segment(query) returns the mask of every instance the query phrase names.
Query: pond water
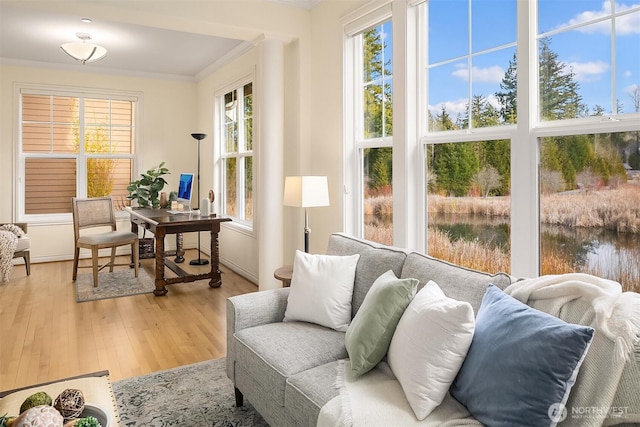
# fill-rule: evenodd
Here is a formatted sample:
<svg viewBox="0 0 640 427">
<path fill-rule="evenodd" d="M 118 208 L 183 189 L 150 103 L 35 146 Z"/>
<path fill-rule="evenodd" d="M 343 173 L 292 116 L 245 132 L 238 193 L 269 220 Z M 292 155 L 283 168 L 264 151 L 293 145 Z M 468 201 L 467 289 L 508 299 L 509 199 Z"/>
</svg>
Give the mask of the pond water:
<svg viewBox="0 0 640 427">
<path fill-rule="evenodd" d="M 636 287 L 640 287 L 640 235 L 631 233 L 620 233 L 600 228 L 591 228 L 569 227 L 541 224 L 541 243 L 543 260 L 548 253 L 561 258 L 576 271 L 586 272 L 617 280 L 623 277 L 634 282 Z M 468 215 L 432 215 L 428 216 L 430 226 L 448 234 L 451 241 L 459 240 L 476 241 L 490 247 L 497 247 L 508 254 L 510 243 L 510 228 L 509 219 Z M 549 274 L 542 265 L 542 274 Z"/>
</svg>

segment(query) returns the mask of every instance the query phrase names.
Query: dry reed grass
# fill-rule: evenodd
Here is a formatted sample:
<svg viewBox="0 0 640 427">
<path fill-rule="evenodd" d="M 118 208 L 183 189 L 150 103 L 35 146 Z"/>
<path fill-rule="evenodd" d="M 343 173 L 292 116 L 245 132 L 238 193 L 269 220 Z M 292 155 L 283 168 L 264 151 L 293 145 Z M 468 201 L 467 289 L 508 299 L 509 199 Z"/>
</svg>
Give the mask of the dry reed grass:
<svg viewBox="0 0 640 427">
<path fill-rule="evenodd" d="M 615 189 L 597 191 L 562 193 L 542 196 L 541 205 L 541 222 L 572 227 L 596 227 L 630 233 L 640 233 L 640 184 L 627 184 Z M 510 254 L 503 252 L 498 248 L 494 248 L 484 245 L 477 241 L 473 242 L 459 240 L 452 242 L 446 233 L 430 228 L 428 253 L 432 256 L 466 267 L 493 273 L 501 271 L 510 272 Z M 428 211 L 432 214 L 465 214 L 509 218 L 510 214 L 510 197 L 504 197 L 447 197 L 436 195 L 428 195 Z M 365 214 L 370 215 L 371 221 L 365 225 L 365 238 L 389 245 L 393 244 L 392 222 L 384 218 L 392 218 L 392 196 L 377 196 L 365 199 Z M 634 251 L 624 253 L 629 258 L 610 265 L 618 265 L 617 270 L 607 274 L 608 278 L 621 283 L 625 291 L 640 292 L 640 244 Z M 560 274 L 578 271 L 571 261 L 551 248 L 546 248 L 542 255 L 542 274 Z M 587 271 L 581 266 L 579 272 L 602 276 L 603 272 L 594 269 Z"/>
<path fill-rule="evenodd" d="M 627 184 L 616 189 L 589 192 L 561 193 L 543 196 L 541 200 L 541 219 L 544 223 L 574 227 L 597 227 L 627 233 L 640 233 L 640 185 Z"/>
</svg>

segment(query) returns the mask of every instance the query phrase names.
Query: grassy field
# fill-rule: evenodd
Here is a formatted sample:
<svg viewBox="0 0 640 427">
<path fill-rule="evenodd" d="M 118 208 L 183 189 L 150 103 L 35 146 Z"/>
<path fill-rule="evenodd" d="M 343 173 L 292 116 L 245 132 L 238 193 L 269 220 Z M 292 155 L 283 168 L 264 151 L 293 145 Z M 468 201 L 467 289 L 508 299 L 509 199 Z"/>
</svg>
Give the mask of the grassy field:
<svg viewBox="0 0 640 427">
<path fill-rule="evenodd" d="M 620 232 L 640 234 L 640 185 L 627 184 L 616 189 L 596 191 L 563 193 L 543 196 L 541 202 L 541 222 L 570 227 L 603 228 Z M 446 233 L 430 228 L 428 253 L 433 256 L 471 268 L 489 272 L 510 271 L 510 254 L 477 241 L 473 242 L 462 240 L 452 241 Z M 464 197 L 458 198 L 430 195 L 428 199 L 428 210 L 430 214 L 463 214 L 510 218 L 510 197 Z M 368 200 L 365 206 L 365 212 L 371 220 L 365 227 L 365 238 L 383 243 L 392 244 L 393 238 L 389 218 L 392 211 L 390 197 L 376 197 Z M 620 282 L 625 290 L 640 292 L 640 235 L 638 246 L 622 255 L 630 259 L 609 263 L 620 266 L 615 270 L 607 272 L 608 278 Z M 547 247 L 542 254 L 542 274 L 558 274 L 576 271 L 575 265 L 558 251 Z M 601 276 L 605 274 L 596 268 L 590 271 L 581 270 L 582 272 Z"/>
</svg>

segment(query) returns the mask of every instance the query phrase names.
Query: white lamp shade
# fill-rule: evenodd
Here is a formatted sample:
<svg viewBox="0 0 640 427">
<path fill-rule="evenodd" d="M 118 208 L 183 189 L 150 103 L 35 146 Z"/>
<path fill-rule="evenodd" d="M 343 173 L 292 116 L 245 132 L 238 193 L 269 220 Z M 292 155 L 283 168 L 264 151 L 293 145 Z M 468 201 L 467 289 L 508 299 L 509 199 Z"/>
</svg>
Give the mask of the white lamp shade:
<svg viewBox="0 0 640 427">
<path fill-rule="evenodd" d="M 303 207 L 312 207 L 329 206 L 328 182 L 326 176 L 288 176 L 285 178 L 284 197 L 284 206 Z"/>
<path fill-rule="evenodd" d="M 87 62 L 92 62 L 101 59 L 106 55 L 107 51 L 104 47 L 90 43 L 74 42 L 66 43 L 60 46 L 62 50 L 70 56 L 83 64 Z"/>
</svg>

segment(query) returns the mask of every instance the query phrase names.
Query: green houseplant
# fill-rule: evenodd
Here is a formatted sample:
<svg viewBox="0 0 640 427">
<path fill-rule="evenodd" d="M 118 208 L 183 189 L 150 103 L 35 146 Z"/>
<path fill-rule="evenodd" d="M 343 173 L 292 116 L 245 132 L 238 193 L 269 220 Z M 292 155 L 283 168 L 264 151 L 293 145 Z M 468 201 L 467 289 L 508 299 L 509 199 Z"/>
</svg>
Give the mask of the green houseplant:
<svg viewBox="0 0 640 427">
<path fill-rule="evenodd" d="M 145 208 L 149 207 L 158 208 L 160 204 L 160 193 L 167 183 L 167 182 L 162 176 L 170 173 L 168 168 L 164 167 L 165 163 L 164 161 L 156 167 L 150 169 L 144 173 L 141 174 L 141 178 L 135 181 L 132 181 L 127 188 L 130 194 L 126 197 L 130 200 L 137 200 L 139 206 Z"/>
</svg>

